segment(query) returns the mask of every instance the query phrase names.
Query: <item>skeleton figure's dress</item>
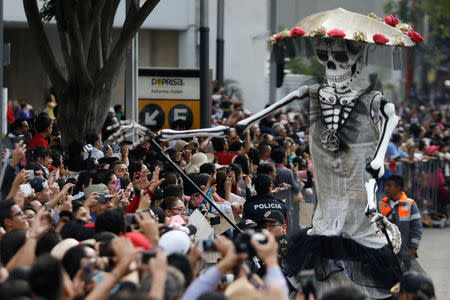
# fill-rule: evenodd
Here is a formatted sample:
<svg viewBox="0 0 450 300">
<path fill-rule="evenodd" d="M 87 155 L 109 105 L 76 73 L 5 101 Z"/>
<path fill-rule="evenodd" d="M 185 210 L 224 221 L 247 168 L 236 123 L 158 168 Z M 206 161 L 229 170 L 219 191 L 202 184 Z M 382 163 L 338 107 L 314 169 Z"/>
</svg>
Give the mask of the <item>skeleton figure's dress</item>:
<svg viewBox="0 0 450 300">
<path fill-rule="evenodd" d="M 374 121 L 370 113 L 373 98 L 381 92 L 369 92 L 352 101 L 353 107 L 349 105 L 343 105 L 344 100 L 336 98 L 334 106 L 342 113 L 350 112 L 346 120 L 341 116 L 337 130 L 327 128 L 324 118 L 324 105 L 326 94 L 320 92 L 319 86 L 312 86 L 310 90 L 310 123 L 309 146 L 315 174 L 315 185 L 318 201 L 313 222 L 312 234 L 331 235 L 346 234 L 362 245 L 373 248 L 380 248 L 387 244 L 385 240 L 376 236 L 364 213 L 367 202 L 367 195 L 364 185 L 372 176 L 365 170 L 366 164 L 375 152 L 379 138 L 378 125 Z M 331 148 L 338 148 L 334 151 L 327 150 Z M 326 143 L 322 142 L 326 134 Z M 323 102 L 321 107 L 319 100 Z"/>
<path fill-rule="evenodd" d="M 313 221 L 313 226 L 308 235 L 301 233 L 299 238 L 293 237 L 295 246 L 291 249 L 292 263 L 302 269 L 314 266 L 318 278 L 324 286 L 320 289 L 326 291 L 329 287 L 356 284 L 373 297 L 380 298 L 388 295 L 388 290 L 395 282 L 394 277 L 396 273 L 394 257 L 386 244 L 386 239 L 376 235 L 364 213 L 367 202 L 367 196 L 364 184 L 372 177 L 365 169 L 367 163 L 375 152 L 379 138 L 378 116 L 371 114 L 372 101 L 380 92 L 373 91 L 358 95 L 350 102 L 346 99 L 337 99 L 332 106 L 327 104 L 326 94 L 318 84 L 309 88 L 310 112 L 310 122 L 309 147 L 314 169 L 315 185 L 318 201 Z M 334 126 L 325 117 L 327 112 L 323 110 L 331 107 L 337 110 Z M 346 120 L 342 116 L 345 111 L 347 116 Z"/>
</svg>

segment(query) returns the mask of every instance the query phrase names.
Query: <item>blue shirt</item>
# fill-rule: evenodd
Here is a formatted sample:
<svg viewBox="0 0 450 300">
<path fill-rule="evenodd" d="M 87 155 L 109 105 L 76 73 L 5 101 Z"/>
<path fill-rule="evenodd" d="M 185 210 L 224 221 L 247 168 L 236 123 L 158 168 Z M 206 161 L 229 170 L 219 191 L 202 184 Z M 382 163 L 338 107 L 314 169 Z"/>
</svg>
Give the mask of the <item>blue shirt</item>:
<svg viewBox="0 0 450 300">
<path fill-rule="evenodd" d="M 388 159 L 391 160 L 396 157 L 400 157 L 402 158 L 407 156 L 405 152 L 399 147 L 392 142 L 391 141 L 388 145 L 387 149 L 388 155 Z"/>
</svg>

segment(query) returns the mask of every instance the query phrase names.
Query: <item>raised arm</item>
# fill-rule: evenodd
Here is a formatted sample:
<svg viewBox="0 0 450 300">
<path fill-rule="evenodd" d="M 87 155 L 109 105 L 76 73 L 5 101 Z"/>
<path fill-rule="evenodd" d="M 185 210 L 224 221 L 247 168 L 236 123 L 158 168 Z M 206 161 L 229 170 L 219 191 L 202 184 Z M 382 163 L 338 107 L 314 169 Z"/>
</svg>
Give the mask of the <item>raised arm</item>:
<svg viewBox="0 0 450 300">
<path fill-rule="evenodd" d="M 309 86 L 302 86 L 297 90 L 293 91 L 283 98 L 265 109 L 255 114 L 250 117 L 238 122 L 236 128 L 238 133 L 240 134 L 247 130 L 251 125 L 260 120 L 266 116 L 276 111 L 282 107 L 287 105 L 295 100 L 299 100 L 307 98 L 309 93 Z"/>
<path fill-rule="evenodd" d="M 398 122 L 398 118 L 395 114 L 395 107 L 392 103 L 388 103 L 382 96 L 380 93 L 375 98 L 372 103 L 372 112 L 380 115 L 381 119 L 380 135 L 377 147 L 375 152 L 371 161 L 367 164 L 366 169 L 373 177 L 375 179 L 381 178 L 384 173 L 384 160 L 390 138 Z"/>
</svg>

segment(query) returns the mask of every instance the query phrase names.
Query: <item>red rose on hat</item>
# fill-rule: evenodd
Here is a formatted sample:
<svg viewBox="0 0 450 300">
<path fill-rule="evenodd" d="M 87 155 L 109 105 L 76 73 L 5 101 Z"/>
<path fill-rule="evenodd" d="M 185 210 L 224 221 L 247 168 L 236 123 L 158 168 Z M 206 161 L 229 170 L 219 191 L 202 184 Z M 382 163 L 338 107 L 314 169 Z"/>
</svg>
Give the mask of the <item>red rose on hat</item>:
<svg viewBox="0 0 450 300">
<path fill-rule="evenodd" d="M 291 29 L 290 33 L 290 37 L 293 38 L 300 36 L 304 36 L 306 33 L 306 32 L 303 28 L 299 27 L 295 27 Z"/>
<path fill-rule="evenodd" d="M 373 41 L 374 39 L 375 43 L 385 45 L 388 41 L 389 43 L 389 39 L 385 36 L 382 34 L 374 34 L 373 37 Z"/>
<path fill-rule="evenodd" d="M 407 33 L 408 37 L 410 37 L 412 41 L 417 42 L 415 43 L 423 42 L 424 40 L 424 39 L 418 32 L 414 31 L 413 32 L 412 30 Z"/>
<path fill-rule="evenodd" d="M 278 32 L 275 36 L 275 40 L 277 43 L 280 39 L 280 35 Z"/>
<path fill-rule="evenodd" d="M 394 27 L 401 22 L 400 21 L 399 19 L 392 16 L 392 14 L 387 16 L 384 19 L 385 23 L 393 27 Z"/>
<path fill-rule="evenodd" d="M 334 29 L 332 30 L 331 30 L 327 32 L 328 36 L 332 37 L 336 37 L 341 38 L 345 37 L 346 34 L 342 30 L 338 29 Z"/>
</svg>

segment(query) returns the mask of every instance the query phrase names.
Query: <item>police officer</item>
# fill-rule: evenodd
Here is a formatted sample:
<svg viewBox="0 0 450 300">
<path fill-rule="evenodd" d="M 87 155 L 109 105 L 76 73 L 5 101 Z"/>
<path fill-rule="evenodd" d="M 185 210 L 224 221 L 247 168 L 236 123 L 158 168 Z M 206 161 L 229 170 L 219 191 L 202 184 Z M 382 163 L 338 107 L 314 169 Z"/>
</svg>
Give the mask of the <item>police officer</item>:
<svg viewBox="0 0 450 300">
<path fill-rule="evenodd" d="M 280 211 L 276 210 L 269 210 L 264 214 L 264 218 L 258 223 L 258 228 L 265 229 L 269 231 L 273 234 L 277 241 L 279 246 L 278 251 L 278 255 L 282 263 L 286 259 L 288 246 L 287 231 L 287 225 L 285 221 L 285 218 Z"/>
<path fill-rule="evenodd" d="M 246 201 L 243 208 L 243 219 L 251 219 L 255 222 L 258 223 L 263 220 L 266 213 L 271 210 L 279 211 L 286 221 L 287 213 L 287 209 L 285 204 L 281 201 L 273 197 L 271 193 L 272 191 L 273 182 L 269 176 L 262 174 L 261 173 L 254 181 L 255 190 L 257 194 Z"/>
<path fill-rule="evenodd" d="M 407 198 L 406 194 L 402 191 L 404 185 L 403 178 L 398 175 L 391 175 L 387 180 L 385 184 L 385 189 L 386 197 L 379 201 L 378 206 L 378 211 L 390 221 L 398 227 L 401 233 L 402 241 L 401 249 L 398 255 L 407 269 L 409 270 L 411 264 L 411 260 L 417 257 L 417 251 L 422 235 L 422 222 L 419 210 L 414 200 Z"/>
</svg>

